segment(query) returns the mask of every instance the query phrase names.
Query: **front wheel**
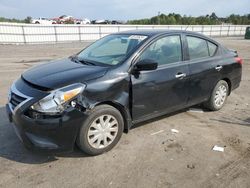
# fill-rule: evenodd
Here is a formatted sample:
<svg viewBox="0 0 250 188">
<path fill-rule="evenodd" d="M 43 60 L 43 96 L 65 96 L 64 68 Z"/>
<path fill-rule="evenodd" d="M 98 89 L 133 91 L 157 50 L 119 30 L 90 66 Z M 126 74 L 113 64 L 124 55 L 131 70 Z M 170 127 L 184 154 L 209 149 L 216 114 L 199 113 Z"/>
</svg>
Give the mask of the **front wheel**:
<svg viewBox="0 0 250 188">
<path fill-rule="evenodd" d="M 123 117 L 119 111 L 115 108 L 111 106 L 107 105 L 101 105 L 94 108 L 90 113 L 89 117 L 86 119 L 81 128 L 77 140 L 77 144 L 82 151 L 90 155 L 97 155 L 101 154 L 110 150 L 117 144 L 121 137 L 123 131 L 124 125 Z"/>
<path fill-rule="evenodd" d="M 209 100 L 205 103 L 204 102 L 204 106 L 213 111 L 216 111 L 221 109 L 224 105 L 226 101 L 227 97 L 229 93 L 229 87 L 226 81 L 222 80 L 220 80 L 216 85 Z"/>
</svg>

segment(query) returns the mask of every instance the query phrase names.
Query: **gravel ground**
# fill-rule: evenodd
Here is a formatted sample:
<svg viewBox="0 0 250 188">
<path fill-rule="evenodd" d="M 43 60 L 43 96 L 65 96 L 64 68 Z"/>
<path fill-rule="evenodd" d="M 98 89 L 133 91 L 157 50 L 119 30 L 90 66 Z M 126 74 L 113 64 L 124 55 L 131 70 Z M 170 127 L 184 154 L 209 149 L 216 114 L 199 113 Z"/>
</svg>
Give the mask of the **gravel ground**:
<svg viewBox="0 0 250 188">
<path fill-rule="evenodd" d="M 51 156 L 35 154 L 26 150 L 17 138 L 11 125 L 7 120 L 4 106 L 6 102 L 8 89 L 12 82 L 19 77 L 23 71 L 44 61 L 65 57 L 75 53 L 88 44 L 84 43 L 55 44 L 41 45 L 0 45 L 0 148 L 0 187 L 71 187 L 173 187 L 250 187 L 250 112 L 249 108 L 250 102 L 250 42 L 241 38 L 216 38 L 228 48 L 236 49 L 244 60 L 242 81 L 240 87 L 232 93 L 223 109 L 217 112 L 193 112 L 186 110 L 181 111 L 137 125 L 128 134 L 124 134 L 118 145 L 111 151 L 102 155 L 94 157 L 87 156 L 76 149 L 73 153 Z M 225 152 L 211 151 L 214 145 L 224 146 Z M 172 134 L 170 129 L 178 129 L 179 133 Z"/>
</svg>

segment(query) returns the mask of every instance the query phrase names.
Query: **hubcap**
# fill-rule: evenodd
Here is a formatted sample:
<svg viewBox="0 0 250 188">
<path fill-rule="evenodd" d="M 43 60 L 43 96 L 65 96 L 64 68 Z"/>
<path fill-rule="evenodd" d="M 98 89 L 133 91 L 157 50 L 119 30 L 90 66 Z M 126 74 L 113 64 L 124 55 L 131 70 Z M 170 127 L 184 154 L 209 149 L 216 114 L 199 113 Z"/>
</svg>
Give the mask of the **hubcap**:
<svg viewBox="0 0 250 188">
<path fill-rule="evenodd" d="M 110 115 L 101 115 L 93 121 L 89 128 L 88 133 L 88 141 L 91 146 L 97 149 L 99 149 L 104 148 L 111 144 L 115 139 L 117 135 L 118 131 L 118 122 L 114 116 Z"/>
<path fill-rule="evenodd" d="M 215 101 L 214 99 L 215 104 L 217 107 L 221 107 L 224 103 L 227 95 L 227 88 L 223 85 L 221 85 L 217 90 L 215 96 Z"/>
</svg>

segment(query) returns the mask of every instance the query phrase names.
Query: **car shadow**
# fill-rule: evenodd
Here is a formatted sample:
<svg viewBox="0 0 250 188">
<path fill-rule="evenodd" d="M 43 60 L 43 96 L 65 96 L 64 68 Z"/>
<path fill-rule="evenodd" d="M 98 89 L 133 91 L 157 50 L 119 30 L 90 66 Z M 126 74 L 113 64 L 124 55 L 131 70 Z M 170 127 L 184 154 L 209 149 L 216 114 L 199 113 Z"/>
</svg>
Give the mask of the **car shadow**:
<svg viewBox="0 0 250 188">
<path fill-rule="evenodd" d="M 75 147 L 73 152 L 54 154 L 50 154 L 38 153 L 31 151 L 27 150 L 18 138 L 15 133 L 12 123 L 9 122 L 8 119 L 5 109 L 6 108 L 2 106 L 0 109 L 0 159 L 3 158 L 13 161 L 21 163 L 30 164 L 38 164 L 49 163 L 58 160 L 58 157 L 64 158 L 77 158 L 90 157 L 89 155 L 85 154 L 82 152 L 76 147 Z M 187 109 L 184 109 L 158 117 L 139 123 L 135 124 L 131 129 L 134 129 L 149 123 L 173 116 L 177 114 L 182 113 L 187 111 Z M 237 121 L 237 124 L 248 126 L 250 125 L 250 118 L 248 118 L 244 120 L 243 119 L 244 123 L 238 123 Z M 205 112 L 210 112 L 205 109 L 202 110 Z M 195 106 L 193 107 L 202 108 L 199 106 Z M 236 124 L 233 122 L 224 122 L 227 123 L 232 123 Z M 216 121 L 223 121 L 221 120 L 217 120 L 216 118 Z M 215 119 L 210 119 L 213 120 Z"/>
<path fill-rule="evenodd" d="M 161 120 L 165 118 L 167 118 L 171 116 L 173 116 L 177 114 L 182 113 L 187 111 L 187 109 L 184 109 L 170 113 L 160 116 L 153 118 L 149 120 L 144 121 L 137 123 L 136 124 L 132 126 L 130 130 L 133 129 L 138 128 L 146 124 L 147 124 L 157 121 Z"/>
<path fill-rule="evenodd" d="M 58 160 L 58 157 L 64 158 L 77 158 L 90 157 L 90 156 L 82 152 L 76 147 L 75 147 L 73 152 L 52 154 L 39 153 L 31 151 L 25 148 L 24 146 L 18 138 L 15 133 L 12 123 L 9 122 L 4 106 L 3 105 L 0 109 L 0 158 L 4 158 L 9 160 L 27 164 L 40 164 L 52 162 Z M 148 120 L 137 124 L 130 129 L 134 129 L 149 123 L 165 118 L 175 115 L 179 113 L 184 112 L 187 110 L 185 109 L 183 110 L 182 110 L 165 115 Z"/>
<path fill-rule="evenodd" d="M 215 119 L 217 118 L 210 118 L 210 120 L 215 121 L 222 123 L 228 124 L 239 125 L 246 126 L 250 127 L 250 118 L 243 119 L 243 120 L 239 118 L 235 117 L 234 117 L 230 119 L 229 120 L 225 118 Z"/>
<path fill-rule="evenodd" d="M 75 147 L 73 152 L 56 154 L 55 155 L 51 154 L 38 153 L 30 151 L 24 147 L 24 146 L 18 138 L 15 133 L 12 123 L 9 122 L 8 119 L 5 109 L 6 108 L 2 106 L 0 109 L 0 159 L 3 158 L 13 161 L 14 161 L 27 164 L 40 164 L 47 163 L 58 160 L 58 157 L 76 158 L 81 157 L 90 157 L 79 150 L 79 149 Z"/>
<path fill-rule="evenodd" d="M 188 108 L 186 108 L 176 111 L 166 114 L 160 116 L 144 121 L 143 121 L 132 126 L 131 129 L 137 128 L 146 124 L 147 124 L 167 118 L 181 113 L 186 112 L 191 109 L 199 111 L 201 110 L 202 111 L 205 113 L 208 113 L 212 111 L 210 111 L 202 106 L 203 105 L 196 105 Z"/>
</svg>

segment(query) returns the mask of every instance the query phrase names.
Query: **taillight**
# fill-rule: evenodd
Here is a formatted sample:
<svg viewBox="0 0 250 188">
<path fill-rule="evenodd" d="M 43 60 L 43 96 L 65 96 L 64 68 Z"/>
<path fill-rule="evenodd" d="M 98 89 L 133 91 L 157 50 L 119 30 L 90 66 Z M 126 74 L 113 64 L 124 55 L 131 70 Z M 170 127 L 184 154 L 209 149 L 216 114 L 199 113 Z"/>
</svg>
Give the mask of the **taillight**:
<svg viewBox="0 0 250 188">
<path fill-rule="evenodd" d="M 242 65 L 243 63 L 243 59 L 239 57 L 236 57 L 235 60 L 236 62 Z"/>
</svg>

